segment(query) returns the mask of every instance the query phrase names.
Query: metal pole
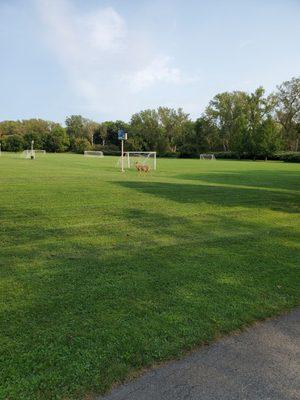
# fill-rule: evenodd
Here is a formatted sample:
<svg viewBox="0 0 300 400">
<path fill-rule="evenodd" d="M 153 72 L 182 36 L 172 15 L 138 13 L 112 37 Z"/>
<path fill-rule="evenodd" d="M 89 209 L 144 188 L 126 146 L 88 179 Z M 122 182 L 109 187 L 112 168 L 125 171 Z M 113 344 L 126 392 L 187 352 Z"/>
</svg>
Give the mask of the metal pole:
<svg viewBox="0 0 300 400">
<path fill-rule="evenodd" d="M 124 140 L 121 140 L 121 153 L 122 151 L 121 158 L 121 164 L 122 172 L 124 172 Z"/>
<path fill-rule="evenodd" d="M 33 156 L 33 150 L 34 140 L 32 140 L 31 143 L 31 159 Z"/>
</svg>

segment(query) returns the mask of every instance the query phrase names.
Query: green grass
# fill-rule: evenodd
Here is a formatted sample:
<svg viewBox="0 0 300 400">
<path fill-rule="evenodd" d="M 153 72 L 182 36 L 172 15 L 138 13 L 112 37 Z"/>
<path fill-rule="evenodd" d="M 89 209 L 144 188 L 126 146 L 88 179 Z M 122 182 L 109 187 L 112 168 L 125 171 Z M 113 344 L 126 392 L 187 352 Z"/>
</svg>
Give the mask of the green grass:
<svg viewBox="0 0 300 400">
<path fill-rule="evenodd" d="M 12 400 L 79 399 L 90 393 L 102 393 L 137 370 L 163 360 L 179 356 L 187 350 L 263 318 L 278 314 L 299 304 L 300 293 L 299 286 L 300 200 L 299 196 L 300 164 L 269 162 L 208 161 L 163 159 L 158 161 L 158 170 L 147 176 L 139 176 L 134 170 L 121 174 L 115 166 L 117 158 L 87 159 L 78 155 L 43 155 L 33 161 L 21 159 L 15 155 L 3 154 L 0 160 L 0 214 L 1 218 L 0 237 L 1 252 L 0 265 L 0 398 Z"/>
</svg>

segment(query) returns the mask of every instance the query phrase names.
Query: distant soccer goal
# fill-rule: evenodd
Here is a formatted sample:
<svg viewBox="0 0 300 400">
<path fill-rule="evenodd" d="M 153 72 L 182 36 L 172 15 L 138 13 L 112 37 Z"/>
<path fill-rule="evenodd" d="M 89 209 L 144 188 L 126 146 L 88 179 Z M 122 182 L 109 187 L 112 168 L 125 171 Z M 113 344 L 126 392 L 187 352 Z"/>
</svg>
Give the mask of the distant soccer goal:
<svg viewBox="0 0 300 400">
<path fill-rule="evenodd" d="M 215 154 L 200 154 L 200 160 L 214 160 L 216 159 L 214 155 Z"/>
<path fill-rule="evenodd" d="M 157 166 L 156 156 L 156 152 L 136 152 L 131 151 L 127 152 L 124 152 L 124 158 L 125 162 L 124 163 L 124 167 L 129 168 L 135 167 L 135 163 L 137 162 L 144 165 L 149 165 L 151 169 L 156 170 Z M 118 164 L 120 165 L 121 161 L 121 157 Z"/>
<path fill-rule="evenodd" d="M 35 152 L 37 151 L 33 150 L 24 150 L 21 155 L 22 158 L 31 159 L 35 159 Z"/>
<path fill-rule="evenodd" d="M 84 156 L 87 157 L 96 157 L 100 158 L 104 157 L 103 152 L 101 151 L 84 151 Z"/>
<path fill-rule="evenodd" d="M 46 151 L 44 150 L 34 150 L 36 154 L 41 154 L 45 155 L 46 153 Z"/>
</svg>

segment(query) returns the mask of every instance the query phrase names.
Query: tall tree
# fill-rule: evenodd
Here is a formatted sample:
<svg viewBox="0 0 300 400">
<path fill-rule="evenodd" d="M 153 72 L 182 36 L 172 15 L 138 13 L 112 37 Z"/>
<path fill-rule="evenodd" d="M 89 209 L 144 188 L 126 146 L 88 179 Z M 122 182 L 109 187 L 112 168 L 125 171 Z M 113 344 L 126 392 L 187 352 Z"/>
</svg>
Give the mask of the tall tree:
<svg viewBox="0 0 300 400">
<path fill-rule="evenodd" d="M 184 133 L 185 129 L 185 125 L 189 120 L 189 114 L 184 113 L 182 108 L 178 108 L 177 110 L 166 107 L 159 107 L 157 111 L 159 122 L 164 131 L 164 134 L 167 140 L 169 148 L 171 152 L 176 152 L 177 143 L 179 142 L 181 137 Z"/>
<path fill-rule="evenodd" d="M 57 125 L 53 127 L 49 133 L 47 135 L 44 142 L 44 149 L 48 152 L 62 152 L 66 151 L 69 147 L 69 138 L 66 133 L 66 129 L 57 124 Z"/>
<path fill-rule="evenodd" d="M 108 135 L 108 130 L 107 125 L 103 123 L 99 125 L 99 134 L 102 141 L 102 145 L 105 146 Z"/>
<path fill-rule="evenodd" d="M 261 129 L 262 124 L 267 120 L 271 120 L 271 116 L 275 107 L 274 97 L 272 95 L 265 98 L 265 91 L 263 87 L 260 87 L 252 93 L 247 96 L 247 103 L 246 101 L 247 110 L 246 112 L 248 124 L 248 130 L 246 135 L 244 144 L 246 152 L 254 156 L 259 154 L 260 150 L 260 145 L 259 140 L 260 136 L 258 133 Z"/>
<path fill-rule="evenodd" d="M 205 116 L 202 116 L 196 120 L 195 125 L 195 137 L 188 140 L 193 142 L 197 146 L 198 152 L 201 153 L 212 151 L 219 151 L 221 142 L 220 144 L 219 132 L 217 126 L 213 122 L 213 121 Z"/>
<path fill-rule="evenodd" d="M 256 131 L 256 155 L 262 156 L 266 159 L 271 156 L 277 151 L 280 150 L 282 142 L 281 141 L 279 124 L 277 123 L 269 116 L 267 119 L 262 122 Z"/>
<path fill-rule="evenodd" d="M 141 146 L 141 150 L 150 151 L 156 151 L 163 152 L 167 151 L 168 146 L 166 137 L 164 135 L 163 129 L 160 123 L 159 116 L 157 111 L 148 109 L 140 112 L 133 115 L 131 119 L 131 133 L 134 138 L 139 138 L 139 142 Z"/>
<path fill-rule="evenodd" d="M 22 123 L 21 121 L 3 121 L 1 122 L 0 123 L 0 136 L 3 135 L 14 135 L 12 134 L 22 135 L 24 132 L 23 128 Z"/>
<path fill-rule="evenodd" d="M 80 115 L 70 115 L 72 116 L 66 118 L 66 125 L 67 133 L 69 136 L 72 141 L 76 138 L 88 138 L 89 136 L 88 132 L 87 127 L 88 120 Z"/>
<path fill-rule="evenodd" d="M 232 138 L 236 136 L 239 126 L 236 124 L 247 111 L 247 96 L 246 92 L 236 91 L 234 92 L 226 92 L 218 94 L 210 102 L 205 112 L 206 117 L 218 128 L 221 142 L 224 151 L 230 150 L 230 145 L 232 142 Z"/>
<path fill-rule="evenodd" d="M 289 81 L 285 81 L 277 88 L 278 90 L 276 94 L 277 106 L 277 117 L 279 121 L 283 128 L 282 132 L 285 143 L 288 148 L 293 151 L 298 151 L 299 148 L 300 136 L 300 78 L 294 78 Z"/>
</svg>

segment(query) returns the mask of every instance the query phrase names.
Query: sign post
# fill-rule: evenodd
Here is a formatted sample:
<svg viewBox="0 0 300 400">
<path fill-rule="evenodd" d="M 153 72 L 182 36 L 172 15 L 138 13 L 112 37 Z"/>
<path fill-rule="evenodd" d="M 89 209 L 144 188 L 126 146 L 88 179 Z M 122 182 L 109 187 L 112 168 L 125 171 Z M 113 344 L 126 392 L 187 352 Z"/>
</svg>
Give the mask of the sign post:
<svg viewBox="0 0 300 400">
<path fill-rule="evenodd" d="M 33 147 L 34 145 L 34 140 L 32 140 L 31 143 L 31 159 L 34 159 Z"/>
<path fill-rule="evenodd" d="M 127 133 L 125 133 L 124 129 L 120 129 L 118 132 L 118 139 L 121 140 L 121 171 L 124 172 L 125 172 L 124 167 L 124 140 L 127 140 Z"/>
</svg>

